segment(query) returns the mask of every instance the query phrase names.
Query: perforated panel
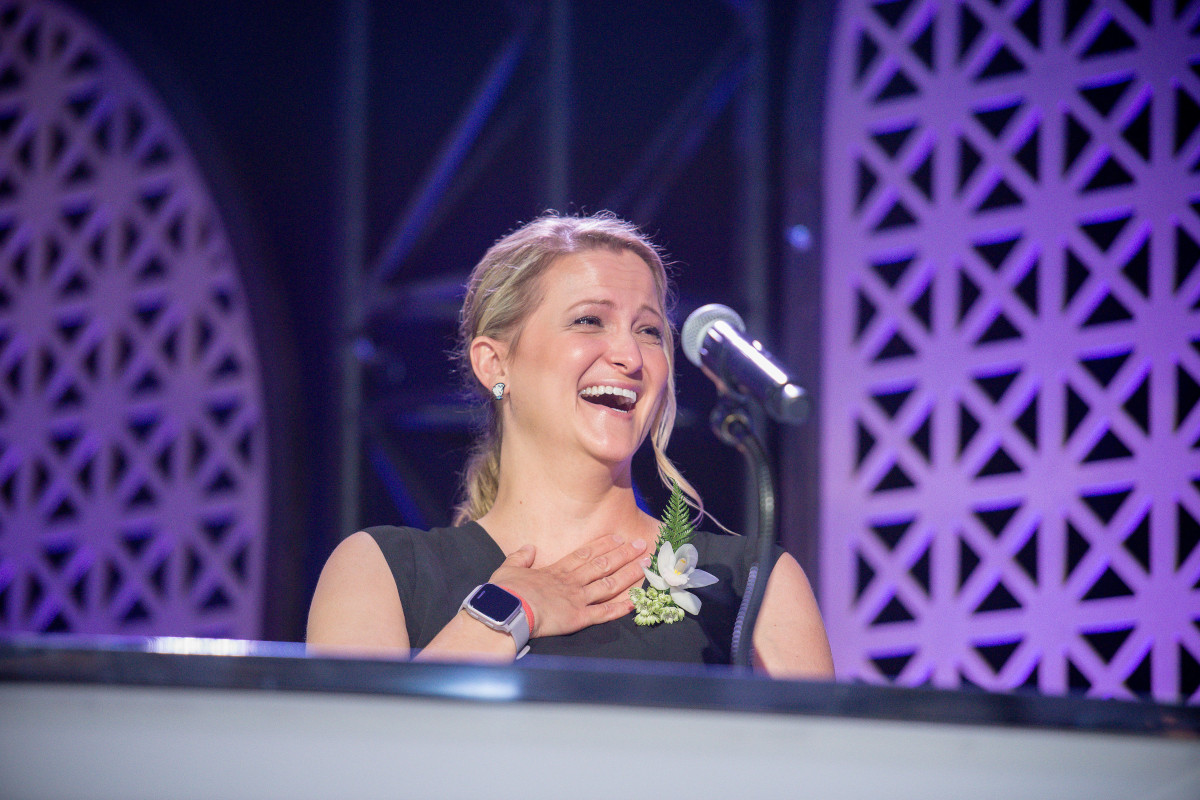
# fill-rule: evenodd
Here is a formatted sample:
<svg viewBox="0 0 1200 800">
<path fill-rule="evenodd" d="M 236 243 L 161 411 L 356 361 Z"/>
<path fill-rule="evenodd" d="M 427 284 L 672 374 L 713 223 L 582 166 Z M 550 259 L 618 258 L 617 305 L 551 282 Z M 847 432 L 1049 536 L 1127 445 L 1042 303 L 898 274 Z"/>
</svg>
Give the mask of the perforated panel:
<svg viewBox="0 0 1200 800">
<path fill-rule="evenodd" d="M 52 2 L 1 2 L 0 7 L 0 630 L 255 636 L 259 629 L 266 507 L 266 447 L 257 356 L 234 257 L 213 204 L 184 143 L 160 103 L 122 56 L 79 16 Z"/>
<path fill-rule="evenodd" d="M 1068 692 L 1196 701 L 1200 677 L 1200 291 L 1200 2 L 847 0 L 835 33 L 826 147 L 826 243 L 823 429 L 823 605 L 841 675 L 871 681 Z"/>
</svg>

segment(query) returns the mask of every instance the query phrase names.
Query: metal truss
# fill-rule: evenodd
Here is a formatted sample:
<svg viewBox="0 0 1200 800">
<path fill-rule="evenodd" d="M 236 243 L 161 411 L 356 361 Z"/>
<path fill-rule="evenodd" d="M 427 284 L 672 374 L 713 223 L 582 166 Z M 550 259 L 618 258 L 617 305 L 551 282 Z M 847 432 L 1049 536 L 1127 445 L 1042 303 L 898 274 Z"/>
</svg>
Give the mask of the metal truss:
<svg viewBox="0 0 1200 800">
<path fill-rule="evenodd" d="M 415 250 L 433 235 L 456 203 L 482 189 L 516 127 L 537 122 L 540 171 L 530 179 L 538 184 L 543 207 L 568 208 L 580 199 L 572 195 L 574 111 L 590 99 L 580 96 L 572 75 L 580 34 L 573 23 L 577 9 L 572 0 L 507 5 L 510 33 L 492 57 L 417 185 L 374 254 L 364 248 L 366 170 L 364 165 L 369 51 L 369 3 L 358 0 L 348 5 L 346 63 L 346 162 L 344 295 L 347 299 L 341 346 L 342 380 L 342 532 L 353 531 L 360 525 L 362 480 L 381 488 L 408 524 L 429 525 L 435 513 L 406 476 L 417 474 L 409 448 L 398 446 L 397 436 L 415 431 L 468 434 L 476 418 L 467 402 L 447 385 L 413 394 L 411 366 L 397 350 L 395 342 L 430 336 L 430 328 L 448 329 L 455 322 L 465 273 L 428 277 L 414 274 L 409 262 Z M 751 302 L 747 317 L 752 328 L 764 326 L 769 308 L 767 138 L 767 5 L 765 0 L 715 4 L 718 12 L 736 19 L 687 90 L 646 134 L 639 156 L 615 167 L 613 184 L 598 195 L 601 205 L 653 229 L 669 191 L 710 140 L 717 121 L 732 112 L 739 189 L 739 259 L 745 266 L 738 278 Z"/>
</svg>

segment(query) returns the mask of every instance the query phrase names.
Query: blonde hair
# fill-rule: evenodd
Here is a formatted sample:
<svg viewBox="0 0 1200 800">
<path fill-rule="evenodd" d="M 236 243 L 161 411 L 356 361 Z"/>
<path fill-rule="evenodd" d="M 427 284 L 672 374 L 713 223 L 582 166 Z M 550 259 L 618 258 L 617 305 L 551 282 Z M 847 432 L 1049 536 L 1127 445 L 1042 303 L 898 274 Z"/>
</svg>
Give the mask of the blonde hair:
<svg viewBox="0 0 1200 800">
<path fill-rule="evenodd" d="M 541 277 L 557 257 L 597 249 L 632 252 L 641 258 L 651 271 L 660 307 L 666 320 L 672 297 L 666 266 L 657 248 L 634 225 L 607 211 L 588 216 L 565 216 L 550 211 L 494 242 L 469 276 L 459 324 L 457 359 L 463 378 L 474 394 L 489 401 L 485 405 L 486 423 L 471 452 L 462 475 L 461 496 L 452 520 L 457 525 L 483 516 L 494 504 L 499 486 L 500 456 L 503 434 L 501 417 L 491 399 L 490 387 L 483 386 L 475 376 L 470 361 L 470 344 L 477 336 L 488 336 L 508 343 L 511 351 L 516 350 L 525 318 L 541 301 Z M 668 487 L 676 481 L 697 509 L 704 508 L 696 491 L 665 454 L 676 416 L 674 365 L 674 332 L 668 320 L 663 329 L 663 345 L 668 365 L 667 389 L 656 418 L 652 423 L 650 437 L 659 478 Z"/>
</svg>

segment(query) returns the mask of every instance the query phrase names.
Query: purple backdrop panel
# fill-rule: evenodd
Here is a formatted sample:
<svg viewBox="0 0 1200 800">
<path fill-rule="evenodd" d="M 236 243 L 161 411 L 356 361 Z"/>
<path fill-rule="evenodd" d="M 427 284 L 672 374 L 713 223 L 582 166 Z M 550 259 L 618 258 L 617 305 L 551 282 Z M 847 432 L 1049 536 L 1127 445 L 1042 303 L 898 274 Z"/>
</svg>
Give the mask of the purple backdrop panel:
<svg viewBox="0 0 1200 800">
<path fill-rule="evenodd" d="M 81 17 L 54 2 L 0 2 L 0 630 L 256 637 L 260 628 L 267 459 L 258 358 L 236 262 L 215 207 L 182 138 L 154 94 L 120 53 Z"/>
<path fill-rule="evenodd" d="M 822 526 L 822 600 L 841 676 L 872 681 L 981 687 L 1196 702 L 1200 694 L 1200 242 L 1200 2 L 1098 0 L 1094 2 L 849 0 L 841 6 L 832 52 L 826 146 Z"/>
</svg>

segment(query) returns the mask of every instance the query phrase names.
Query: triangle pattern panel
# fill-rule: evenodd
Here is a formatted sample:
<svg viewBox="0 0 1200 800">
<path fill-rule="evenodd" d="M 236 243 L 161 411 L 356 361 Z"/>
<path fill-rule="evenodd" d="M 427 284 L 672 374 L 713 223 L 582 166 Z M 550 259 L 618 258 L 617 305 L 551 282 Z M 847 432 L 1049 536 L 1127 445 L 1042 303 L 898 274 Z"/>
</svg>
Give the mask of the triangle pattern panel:
<svg viewBox="0 0 1200 800">
<path fill-rule="evenodd" d="M 821 598 L 840 677 L 870 681 L 1129 697 L 1196 703 L 1200 684 L 1200 461 L 1200 158 L 1200 30 L 1188 26 L 1194 14 L 1150 13 L 1151 4 L 1106 0 L 935 3 L 845 0 L 835 27 L 826 131 L 822 453 Z M 1065 639 L 1030 645 L 1051 617 Z M 1162 612 L 1146 612 L 1140 594 L 1164 598 Z"/>
<path fill-rule="evenodd" d="M 108 634 L 258 637 L 260 632 L 266 527 L 267 445 L 258 351 L 237 262 L 217 210 L 184 141 L 162 104 L 122 54 L 83 18 L 55 1 L 6 1 L 0 19 L 0 294 L 0 575 L 0 630 Z"/>
</svg>

